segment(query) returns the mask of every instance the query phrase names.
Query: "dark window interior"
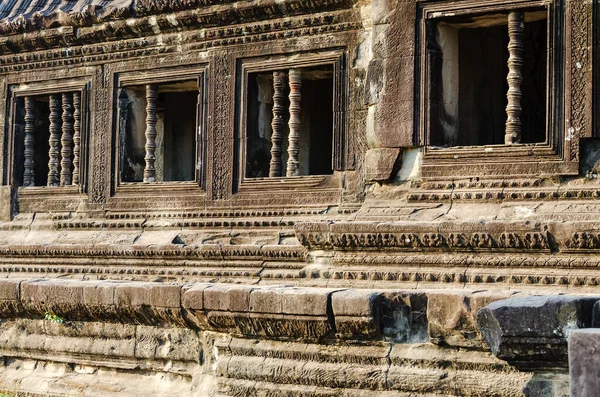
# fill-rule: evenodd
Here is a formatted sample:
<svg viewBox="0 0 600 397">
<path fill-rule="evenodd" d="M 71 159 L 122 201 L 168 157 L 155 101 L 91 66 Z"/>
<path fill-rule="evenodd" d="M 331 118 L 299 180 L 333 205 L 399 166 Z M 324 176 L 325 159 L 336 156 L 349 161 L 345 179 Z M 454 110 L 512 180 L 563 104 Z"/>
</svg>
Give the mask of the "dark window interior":
<svg viewBox="0 0 600 397">
<path fill-rule="evenodd" d="M 35 119 L 34 124 L 35 128 L 34 133 L 34 172 L 35 186 L 46 186 L 48 175 L 49 151 L 50 147 L 49 142 L 49 118 L 50 112 L 48 95 L 33 96 L 34 102 L 34 113 Z M 25 115 L 24 98 L 16 98 L 16 105 L 15 124 L 15 155 L 14 181 L 17 186 L 23 186 L 24 167 Z M 59 164 L 59 173 L 60 171 L 60 162 Z"/>
<path fill-rule="evenodd" d="M 302 81 L 301 96 L 299 160 L 300 164 L 300 175 L 321 175 L 332 174 L 333 136 L 333 65 L 301 68 Z M 273 111 L 273 72 L 249 73 L 247 87 L 246 130 L 246 178 L 268 177 L 271 158 L 271 144 Z M 283 105 L 285 110 L 284 129 L 282 143 L 282 161 L 285 177 L 285 168 L 288 160 L 289 112 L 289 87 L 286 80 Z"/>
<path fill-rule="evenodd" d="M 155 165 L 157 182 L 182 181 L 195 181 L 196 159 L 196 144 L 198 85 L 196 81 L 186 81 L 162 84 L 158 86 L 158 104 L 156 129 L 157 133 L 156 140 Z M 145 162 L 146 124 L 146 85 L 127 87 L 122 89 L 119 98 L 120 115 L 119 120 L 119 127 L 122 152 L 120 165 L 121 181 L 126 182 L 143 182 Z"/>
<path fill-rule="evenodd" d="M 427 48 L 429 57 L 430 135 L 430 145 L 443 147 L 504 144 L 508 84 L 507 80 L 509 55 L 508 48 L 509 37 L 506 14 L 491 15 L 451 18 L 433 22 L 428 27 Z M 547 32 L 546 15 L 544 11 L 525 12 L 523 81 L 522 86 L 521 143 L 546 142 Z"/>
</svg>

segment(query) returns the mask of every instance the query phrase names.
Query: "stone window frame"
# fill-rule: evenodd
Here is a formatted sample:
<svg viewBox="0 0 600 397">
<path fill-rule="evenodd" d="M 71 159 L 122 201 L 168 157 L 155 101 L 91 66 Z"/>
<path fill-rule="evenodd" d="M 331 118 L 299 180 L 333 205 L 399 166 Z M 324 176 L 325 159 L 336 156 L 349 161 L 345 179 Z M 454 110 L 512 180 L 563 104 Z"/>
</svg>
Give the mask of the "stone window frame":
<svg viewBox="0 0 600 397">
<path fill-rule="evenodd" d="M 91 76 L 82 76 L 70 78 L 54 79 L 51 73 L 48 80 L 40 81 L 7 81 L 8 90 L 7 119 L 7 125 L 12 127 L 8 129 L 6 160 L 7 168 L 5 177 L 9 184 L 14 184 L 15 179 L 15 133 L 16 125 L 15 120 L 17 108 L 17 99 L 29 96 L 36 96 L 78 92 L 81 98 L 80 155 L 80 183 L 63 186 L 18 186 L 18 197 L 25 199 L 29 197 L 36 197 L 42 201 L 46 196 L 56 197 L 56 194 L 67 195 L 76 195 L 87 192 L 89 174 L 88 170 L 90 137 L 90 110 Z"/>
<path fill-rule="evenodd" d="M 188 181 L 142 182 L 124 182 L 120 180 L 120 158 L 121 150 L 119 136 L 119 128 L 120 110 L 116 99 L 113 111 L 114 119 L 113 124 L 115 144 L 115 152 L 113 164 L 113 187 L 114 195 L 134 193 L 155 192 L 159 190 L 183 193 L 205 193 L 206 167 L 207 169 L 206 158 L 207 108 L 208 78 L 208 67 L 205 63 L 200 65 L 188 65 L 180 67 L 172 66 L 171 67 L 115 71 L 114 76 L 115 80 L 114 97 L 118 99 L 121 89 L 131 86 L 135 86 L 151 84 L 161 84 L 188 80 L 194 80 L 198 82 L 198 98 L 202 98 L 197 102 L 196 121 L 196 159 L 194 180 Z"/>
<path fill-rule="evenodd" d="M 323 49 L 309 53 L 288 53 L 280 55 L 265 55 L 254 58 L 239 58 L 237 67 L 239 79 L 236 90 L 236 120 L 236 155 L 234 181 L 234 193 L 271 190 L 280 190 L 287 191 L 291 189 L 324 187 L 340 189 L 341 185 L 335 175 L 336 171 L 343 171 L 349 169 L 349 146 L 350 142 L 347 112 L 349 107 L 348 88 L 347 49 Z M 332 164 L 333 175 L 316 175 L 251 178 L 246 178 L 246 143 L 247 91 L 248 74 L 253 73 L 268 72 L 286 69 L 332 65 L 334 77 L 333 143 Z"/>
<path fill-rule="evenodd" d="M 573 12 L 571 3 L 566 4 L 561 12 L 562 0 L 488 0 L 481 2 L 471 0 L 435 2 L 425 0 L 417 6 L 417 55 L 415 64 L 416 70 L 417 102 L 415 106 L 415 113 L 416 142 L 423 146 L 423 178 L 434 179 L 451 177 L 508 176 L 551 174 L 562 174 L 573 175 L 578 173 L 578 151 L 579 137 L 590 133 L 589 126 L 578 126 L 571 124 L 569 116 L 575 111 L 587 113 L 591 107 L 588 103 L 574 103 L 572 85 L 572 67 L 569 54 L 578 50 L 569 48 L 569 42 L 573 42 L 573 36 L 589 34 L 588 27 L 575 26 L 572 22 Z M 546 142 L 533 144 L 491 145 L 436 148 L 429 145 L 428 129 L 427 93 L 429 82 L 427 69 L 426 38 L 427 21 L 434 19 L 441 19 L 448 16 L 502 12 L 511 10 L 542 7 L 547 10 L 549 35 L 547 56 L 550 76 L 547 95 L 548 121 L 546 132 Z M 579 121 L 588 123 L 592 116 L 586 114 Z M 587 127 L 585 133 L 577 134 L 583 127 Z M 591 64 L 584 67 L 591 68 Z M 578 106 L 578 110 L 572 108 Z"/>
</svg>

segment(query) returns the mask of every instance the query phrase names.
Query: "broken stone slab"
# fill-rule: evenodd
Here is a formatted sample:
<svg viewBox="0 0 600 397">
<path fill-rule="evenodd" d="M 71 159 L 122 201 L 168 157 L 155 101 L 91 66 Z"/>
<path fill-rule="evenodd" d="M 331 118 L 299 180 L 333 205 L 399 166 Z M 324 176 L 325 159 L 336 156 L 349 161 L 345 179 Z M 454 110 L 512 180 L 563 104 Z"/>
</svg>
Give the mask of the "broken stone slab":
<svg viewBox="0 0 600 397">
<path fill-rule="evenodd" d="M 533 370 L 541 368 L 563 368 L 567 366 L 567 338 L 572 331 L 584 328 L 589 328 L 592 324 L 593 305 L 600 300 L 600 297 L 580 296 L 530 296 L 496 301 L 479 310 L 477 317 L 478 328 L 494 355 L 523 370 Z"/>
<path fill-rule="evenodd" d="M 568 342 L 568 353 L 570 377 L 570 393 L 571 397 L 596 397 L 600 391 L 600 354 L 600 329 L 595 328 L 580 330 L 575 330 L 569 333 Z"/>
</svg>

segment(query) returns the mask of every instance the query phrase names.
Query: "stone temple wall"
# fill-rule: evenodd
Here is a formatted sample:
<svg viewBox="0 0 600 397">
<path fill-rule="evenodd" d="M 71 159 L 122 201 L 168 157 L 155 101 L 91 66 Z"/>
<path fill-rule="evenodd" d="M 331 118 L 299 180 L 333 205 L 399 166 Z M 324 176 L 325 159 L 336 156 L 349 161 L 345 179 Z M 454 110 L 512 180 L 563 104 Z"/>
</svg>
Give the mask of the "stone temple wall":
<svg viewBox="0 0 600 397">
<path fill-rule="evenodd" d="M 567 339 L 572 330 L 600 327 L 600 222 L 598 96 L 596 80 L 597 0 L 118 0 L 41 1 L 11 0 L 0 4 L 0 241 L 0 391 L 56 396 L 178 395 L 185 396 L 568 396 L 570 387 Z M 477 45 L 485 40 L 506 57 L 506 64 L 489 66 Z"/>
</svg>

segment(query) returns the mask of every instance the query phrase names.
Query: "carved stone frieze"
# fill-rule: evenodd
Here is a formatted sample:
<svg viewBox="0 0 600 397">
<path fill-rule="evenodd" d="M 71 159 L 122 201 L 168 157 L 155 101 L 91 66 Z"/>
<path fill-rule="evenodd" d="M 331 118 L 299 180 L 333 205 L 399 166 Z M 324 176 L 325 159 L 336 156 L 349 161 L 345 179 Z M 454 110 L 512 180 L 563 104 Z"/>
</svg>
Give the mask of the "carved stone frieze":
<svg viewBox="0 0 600 397">
<path fill-rule="evenodd" d="M 488 233 L 412 233 L 408 231 L 402 232 L 385 230 L 385 225 L 369 224 L 358 227 L 360 228 L 373 231 L 340 232 L 330 231 L 328 225 L 323 223 L 311 225 L 301 223 L 296 226 L 296 234 L 301 244 L 311 248 L 358 249 L 379 249 L 383 248 L 428 250 L 430 249 L 451 250 L 503 249 L 546 250 L 550 249 L 546 233 L 538 232 L 505 232 L 495 235 Z M 350 222 L 347 227 L 354 228 Z"/>
<path fill-rule="evenodd" d="M 591 232 L 576 232 L 569 238 L 565 240 L 564 244 L 568 249 L 583 250 L 591 250 L 600 249 L 600 234 Z"/>
</svg>

